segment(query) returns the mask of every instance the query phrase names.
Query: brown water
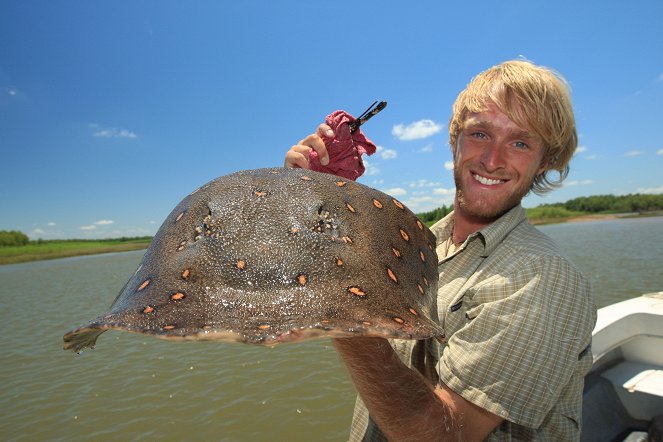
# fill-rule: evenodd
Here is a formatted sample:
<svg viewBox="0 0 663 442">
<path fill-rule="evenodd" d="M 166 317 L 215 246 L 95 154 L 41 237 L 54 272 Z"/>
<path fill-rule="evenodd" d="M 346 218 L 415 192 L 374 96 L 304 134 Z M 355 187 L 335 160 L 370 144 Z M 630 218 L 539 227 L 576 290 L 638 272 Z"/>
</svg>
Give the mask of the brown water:
<svg viewBox="0 0 663 442">
<path fill-rule="evenodd" d="M 199 342 L 171 342 L 123 332 L 108 332 L 100 337 L 97 349 L 77 355 L 61 350 L 63 333 L 91 319 L 107 307 L 139 263 L 142 251 L 12 265 L 0 267 L 0 319 L 2 363 L 0 367 L 0 440 L 137 440 L 141 439 L 257 441 L 268 440 L 346 440 L 354 399 L 354 389 L 328 340 L 311 341 L 271 349 L 238 344 Z M 591 280 L 599 306 L 650 292 L 663 290 L 663 217 L 545 226 L 541 229 L 555 239 Z"/>
</svg>

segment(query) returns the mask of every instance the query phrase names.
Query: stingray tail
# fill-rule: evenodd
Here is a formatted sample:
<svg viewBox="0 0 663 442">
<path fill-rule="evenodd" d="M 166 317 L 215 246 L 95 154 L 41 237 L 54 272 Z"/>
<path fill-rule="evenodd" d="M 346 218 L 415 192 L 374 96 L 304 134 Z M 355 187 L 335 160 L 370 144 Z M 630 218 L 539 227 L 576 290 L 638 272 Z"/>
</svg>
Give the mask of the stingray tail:
<svg viewBox="0 0 663 442">
<path fill-rule="evenodd" d="M 83 326 L 69 332 L 63 336 L 64 343 L 63 350 L 71 350 L 79 354 L 84 348 L 94 348 L 98 337 L 106 330 L 104 329 L 92 328 L 89 326 Z"/>
</svg>

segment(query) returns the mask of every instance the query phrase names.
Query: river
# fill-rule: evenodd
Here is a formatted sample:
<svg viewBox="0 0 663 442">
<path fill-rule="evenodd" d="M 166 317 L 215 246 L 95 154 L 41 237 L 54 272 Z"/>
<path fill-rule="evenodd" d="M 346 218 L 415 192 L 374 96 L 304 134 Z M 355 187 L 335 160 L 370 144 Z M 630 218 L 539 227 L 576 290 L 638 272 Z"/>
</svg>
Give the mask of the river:
<svg viewBox="0 0 663 442">
<path fill-rule="evenodd" d="M 0 367 L 0 441 L 142 440 L 146 439 L 247 441 L 278 440 L 346 440 L 355 395 L 353 387 L 330 342 L 326 339 L 270 348 L 208 342 L 170 342 L 131 333 L 109 332 L 100 337 L 97 348 L 77 355 L 62 350 L 62 334 L 105 310 L 143 256 L 141 251 L 0 266 L 0 319 L 2 363 Z M 663 290 L 663 216 L 541 226 L 590 279 L 599 307 L 648 292 Z"/>
</svg>

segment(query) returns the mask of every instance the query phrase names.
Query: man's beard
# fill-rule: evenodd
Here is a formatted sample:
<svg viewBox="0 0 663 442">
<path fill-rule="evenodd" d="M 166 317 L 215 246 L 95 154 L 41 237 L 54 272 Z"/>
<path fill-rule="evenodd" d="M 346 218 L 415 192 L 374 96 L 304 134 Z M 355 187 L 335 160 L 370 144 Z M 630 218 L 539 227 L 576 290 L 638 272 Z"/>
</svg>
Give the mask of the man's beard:
<svg viewBox="0 0 663 442">
<path fill-rule="evenodd" d="M 456 199 L 459 208 L 463 210 L 465 214 L 477 219 L 491 222 L 497 219 L 521 202 L 522 198 L 528 194 L 533 183 L 534 177 L 529 180 L 529 182 L 525 182 L 500 203 L 496 206 L 488 204 L 482 204 L 479 200 L 475 200 L 474 204 L 465 197 L 460 168 L 457 164 L 454 170 L 454 179 L 456 187 Z"/>
</svg>

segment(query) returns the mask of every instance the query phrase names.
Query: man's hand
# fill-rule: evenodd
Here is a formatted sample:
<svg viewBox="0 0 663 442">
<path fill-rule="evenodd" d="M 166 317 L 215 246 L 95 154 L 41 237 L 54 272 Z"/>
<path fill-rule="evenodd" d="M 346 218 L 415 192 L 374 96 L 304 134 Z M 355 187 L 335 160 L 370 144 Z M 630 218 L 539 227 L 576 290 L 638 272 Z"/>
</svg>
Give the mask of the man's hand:
<svg viewBox="0 0 663 442">
<path fill-rule="evenodd" d="M 296 145 L 292 146 L 290 150 L 286 153 L 284 167 L 291 168 L 298 168 L 309 169 L 309 155 L 312 150 L 316 151 L 320 159 L 320 163 L 324 166 L 328 165 L 329 161 L 329 157 L 324 139 L 333 139 L 335 135 L 331 128 L 325 124 L 321 124 L 318 128 L 316 133 L 310 135 L 302 140 Z"/>
</svg>

